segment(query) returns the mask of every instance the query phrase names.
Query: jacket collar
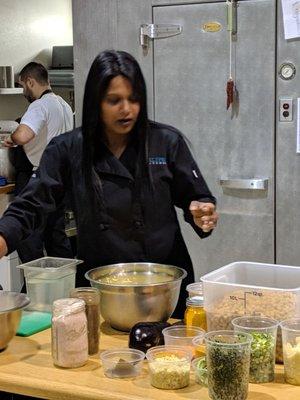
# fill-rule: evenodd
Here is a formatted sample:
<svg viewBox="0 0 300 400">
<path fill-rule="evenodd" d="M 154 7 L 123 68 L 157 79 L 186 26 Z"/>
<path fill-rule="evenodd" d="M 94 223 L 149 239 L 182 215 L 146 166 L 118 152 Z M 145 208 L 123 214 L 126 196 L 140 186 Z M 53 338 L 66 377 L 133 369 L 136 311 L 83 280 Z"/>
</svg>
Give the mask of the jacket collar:
<svg viewBox="0 0 300 400">
<path fill-rule="evenodd" d="M 134 180 L 134 178 L 131 174 L 118 158 L 117 158 L 107 149 L 100 159 L 97 160 L 95 166 L 96 171 L 99 173 L 107 174 L 112 175 L 123 177 L 132 180 Z"/>
</svg>

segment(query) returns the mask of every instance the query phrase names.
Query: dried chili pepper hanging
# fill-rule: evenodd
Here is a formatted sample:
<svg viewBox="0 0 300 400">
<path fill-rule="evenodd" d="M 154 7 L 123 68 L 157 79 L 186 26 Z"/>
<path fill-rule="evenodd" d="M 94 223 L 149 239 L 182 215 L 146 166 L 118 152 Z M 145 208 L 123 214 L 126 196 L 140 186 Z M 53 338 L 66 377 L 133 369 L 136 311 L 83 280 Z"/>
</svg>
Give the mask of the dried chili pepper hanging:
<svg viewBox="0 0 300 400">
<path fill-rule="evenodd" d="M 227 91 L 227 111 L 232 103 L 233 105 L 234 99 L 234 82 L 232 78 L 230 78 L 227 82 L 226 93 Z"/>
</svg>

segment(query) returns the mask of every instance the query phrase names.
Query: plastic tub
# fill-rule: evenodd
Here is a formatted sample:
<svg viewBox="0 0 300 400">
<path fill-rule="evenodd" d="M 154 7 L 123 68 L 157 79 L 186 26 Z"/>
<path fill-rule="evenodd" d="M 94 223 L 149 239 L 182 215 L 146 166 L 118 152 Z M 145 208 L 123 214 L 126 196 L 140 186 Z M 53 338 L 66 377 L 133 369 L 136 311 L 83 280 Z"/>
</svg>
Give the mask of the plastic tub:
<svg viewBox="0 0 300 400">
<path fill-rule="evenodd" d="M 157 346 L 149 349 L 146 355 L 149 365 L 151 386 L 161 389 L 179 389 L 188 386 L 190 381 L 190 371 L 191 353 L 181 347 L 175 346 Z"/>
<path fill-rule="evenodd" d="M 105 375 L 110 378 L 129 378 L 138 376 L 141 372 L 143 361 L 145 357 L 145 353 L 139 350 L 126 348 L 118 348 L 116 349 L 106 350 L 100 354 L 100 359 L 101 359 Z"/>
<path fill-rule="evenodd" d="M 30 306 L 26 309 L 37 311 L 50 312 L 52 311 L 52 304 L 55 300 L 68 297 L 71 289 L 75 288 L 75 284 L 76 266 L 82 262 L 81 260 L 73 259 L 49 257 L 45 257 L 17 266 L 17 268 L 23 269 L 27 289 L 27 293 L 31 300 Z"/>
<path fill-rule="evenodd" d="M 169 346 L 177 346 L 184 347 L 188 351 L 194 356 L 195 354 L 195 346 L 193 343 L 193 339 L 196 338 L 203 341 L 206 332 L 201 328 L 192 326 L 190 327 L 183 325 L 181 326 L 174 326 L 168 327 L 162 330 L 164 338 L 165 345 Z"/>
<path fill-rule="evenodd" d="M 283 343 L 284 372 L 286 382 L 293 385 L 300 385 L 300 318 L 286 320 L 281 322 L 282 337 Z"/>
<path fill-rule="evenodd" d="M 246 262 L 239 261 L 230 264 L 216 270 L 201 277 L 203 282 L 204 298 L 204 306 L 206 313 L 208 331 L 224 329 L 232 329 L 231 321 L 238 316 L 249 315 L 260 315 L 272 318 L 279 321 L 299 315 L 300 309 L 298 305 L 300 301 L 300 268 L 291 266 Z M 281 335 L 278 329 L 276 360 L 282 362 L 282 354 Z"/>
<path fill-rule="evenodd" d="M 275 375 L 275 356 L 276 344 L 277 330 L 279 322 L 271 318 L 256 316 L 236 317 L 232 322 L 235 332 L 245 332 L 251 334 L 253 340 L 251 344 L 250 376 L 249 381 L 253 383 L 260 383 L 273 382 Z"/>
</svg>

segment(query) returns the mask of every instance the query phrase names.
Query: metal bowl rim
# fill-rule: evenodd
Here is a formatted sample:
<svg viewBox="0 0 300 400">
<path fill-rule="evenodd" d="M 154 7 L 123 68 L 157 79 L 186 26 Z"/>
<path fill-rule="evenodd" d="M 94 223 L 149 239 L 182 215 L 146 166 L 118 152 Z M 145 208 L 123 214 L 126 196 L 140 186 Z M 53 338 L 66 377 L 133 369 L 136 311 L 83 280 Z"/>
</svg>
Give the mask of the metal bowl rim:
<svg viewBox="0 0 300 400">
<path fill-rule="evenodd" d="M 160 286 L 177 282 L 184 279 L 187 275 L 187 272 L 182 268 L 177 266 L 165 264 L 146 262 L 134 262 L 130 263 L 121 263 L 105 265 L 95 268 L 94 268 L 90 270 L 85 273 L 85 278 L 91 282 L 95 283 L 104 287 L 114 287 L 112 288 L 121 287 L 127 288 L 132 287 L 145 287 Z M 133 264 L 144 265 L 159 266 L 175 268 L 180 271 L 182 272 L 182 276 L 178 278 L 171 281 L 147 284 L 117 284 L 115 285 L 110 283 L 106 283 L 100 282 L 90 278 L 89 276 L 93 271 L 101 269 L 103 267 L 112 267 L 112 266 L 116 267 L 129 265 L 131 264 L 135 265 Z"/>
<path fill-rule="evenodd" d="M 23 309 L 24 308 L 28 305 L 30 304 L 30 299 L 25 293 L 21 293 L 8 291 L 2 291 L 1 289 L 0 293 L 0 297 L 1 299 L 1 295 L 5 293 L 14 294 L 15 294 L 22 297 L 20 298 L 23 298 L 22 303 L 20 306 L 15 305 L 17 306 L 8 309 L 6 310 L 1 310 L 1 305 L 0 308 L 0 314 L 2 314 L 14 311 Z"/>
</svg>

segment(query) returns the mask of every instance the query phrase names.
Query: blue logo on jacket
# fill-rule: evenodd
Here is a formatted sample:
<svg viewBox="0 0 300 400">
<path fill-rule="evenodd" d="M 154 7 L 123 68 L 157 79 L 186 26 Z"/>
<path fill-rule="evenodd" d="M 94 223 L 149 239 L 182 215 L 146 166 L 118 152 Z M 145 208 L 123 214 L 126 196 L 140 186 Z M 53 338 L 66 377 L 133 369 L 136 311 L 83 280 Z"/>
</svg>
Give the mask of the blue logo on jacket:
<svg viewBox="0 0 300 400">
<path fill-rule="evenodd" d="M 166 159 L 165 157 L 150 157 L 149 160 L 149 165 L 165 165 L 167 164 Z"/>
</svg>

